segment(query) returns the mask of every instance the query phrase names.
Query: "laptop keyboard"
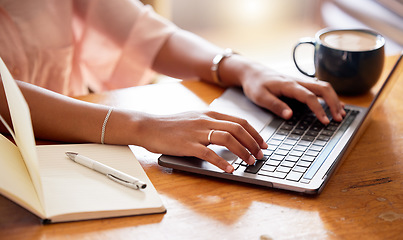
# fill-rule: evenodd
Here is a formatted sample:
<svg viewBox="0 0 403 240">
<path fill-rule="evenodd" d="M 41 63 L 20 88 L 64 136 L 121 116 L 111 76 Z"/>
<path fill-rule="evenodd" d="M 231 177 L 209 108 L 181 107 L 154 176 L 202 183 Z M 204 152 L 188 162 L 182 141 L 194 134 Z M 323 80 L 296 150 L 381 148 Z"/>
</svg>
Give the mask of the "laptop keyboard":
<svg viewBox="0 0 403 240">
<path fill-rule="evenodd" d="M 283 179 L 296 182 L 309 183 L 332 150 L 359 112 L 355 110 L 345 109 L 347 114 L 342 122 L 337 122 L 332 119 L 328 108 L 325 106 L 326 113 L 331 121 L 328 125 L 324 125 L 318 121 L 316 117 L 305 105 L 297 104 L 297 106 L 292 107 L 294 112 L 293 117 L 289 120 L 276 119 L 270 123 L 270 127 L 277 128 L 267 141 L 269 147 L 263 150 L 264 158 L 256 160 L 255 165 L 248 165 L 239 158 L 232 163 L 236 171 L 244 171 L 251 174 L 257 174 L 263 176 Z"/>
</svg>

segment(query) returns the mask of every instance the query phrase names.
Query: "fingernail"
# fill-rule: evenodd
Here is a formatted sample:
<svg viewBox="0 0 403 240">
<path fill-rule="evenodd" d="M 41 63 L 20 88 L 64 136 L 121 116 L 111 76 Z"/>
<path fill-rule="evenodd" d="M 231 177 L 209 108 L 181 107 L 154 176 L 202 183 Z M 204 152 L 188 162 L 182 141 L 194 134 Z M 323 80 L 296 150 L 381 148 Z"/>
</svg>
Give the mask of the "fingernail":
<svg viewBox="0 0 403 240">
<path fill-rule="evenodd" d="M 250 156 L 248 160 L 248 164 L 251 165 L 253 165 L 255 162 L 255 158 L 252 156 Z"/>
<path fill-rule="evenodd" d="M 325 115 L 324 118 L 324 124 L 326 125 L 330 123 L 330 122 L 329 118 Z"/>
<path fill-rule="evenodd" d="M 261 145 L 263 147 L 261 148 L 267 149 L 268 147 L 268 145 L 264 140 Z"/>
<path fill-rule="evenodd" d="M 261 151 L 263 150 L 259 150 L 259 151 L 256 157 L 258 158 L 256 159 L 262 159 L 264 156 L 263 152 Z"/>
<path fill-rule="evenodd" d="M 341 115 L 344 116 L 346 115 L 346 112 L 342 107 L 341 111 Z"/>
<path fill-rule="evenodd" d="M 285 119 L 287 119 L 291 117 L 292 115 L 292 111 L 288 109 L 284 109 L 282 112 L 282 117 Z"/>
<path fill-rule="evenodd" d="M 226 167 L 225 171 L 228 173 L 232 173 L 234 170 L 233 166 L 230 165 Z"/>
</svg>

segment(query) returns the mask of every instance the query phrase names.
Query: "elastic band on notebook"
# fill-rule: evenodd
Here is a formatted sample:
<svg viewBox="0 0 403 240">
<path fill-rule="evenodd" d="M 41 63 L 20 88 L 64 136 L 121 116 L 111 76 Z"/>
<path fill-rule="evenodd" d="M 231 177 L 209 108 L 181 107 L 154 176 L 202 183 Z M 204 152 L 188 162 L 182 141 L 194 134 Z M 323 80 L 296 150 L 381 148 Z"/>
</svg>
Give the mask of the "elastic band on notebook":
<svg viewBox="0 0 403 240">
<path fill-rule="evenodd" d="M 104 140 L 105 134 L 106 125 L 110 116 L 112 111 L 113 111 L 113 109 L 115 108 L 111 107 L 108 112 L 106 116 L 102 126 L 101 139 L 101 144 L 104 144 Z"/>
</svg>

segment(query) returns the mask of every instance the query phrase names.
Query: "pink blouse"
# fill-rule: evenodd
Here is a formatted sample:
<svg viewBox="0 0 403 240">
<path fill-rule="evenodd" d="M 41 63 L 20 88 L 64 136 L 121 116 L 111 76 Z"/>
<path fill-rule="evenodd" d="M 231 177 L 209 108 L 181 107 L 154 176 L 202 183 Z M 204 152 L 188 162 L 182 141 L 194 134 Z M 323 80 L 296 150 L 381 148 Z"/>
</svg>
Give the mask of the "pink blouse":
<svg viewBox="0 0 403 240">
<path fill-rule="evenodd" d="M 27 82 L 67 95 L 74 96 L 87 94 L 90 89 L 96 92 L 145 84 L 150 81 L 152 72 L 150 68 L 159 50 L 167 38 L 178 28 L 156 14 L 150 6 L 144 6 L 140 1 L 120 0 L 0 0 L 0 54 L 15 78 Z"/>
</svg>

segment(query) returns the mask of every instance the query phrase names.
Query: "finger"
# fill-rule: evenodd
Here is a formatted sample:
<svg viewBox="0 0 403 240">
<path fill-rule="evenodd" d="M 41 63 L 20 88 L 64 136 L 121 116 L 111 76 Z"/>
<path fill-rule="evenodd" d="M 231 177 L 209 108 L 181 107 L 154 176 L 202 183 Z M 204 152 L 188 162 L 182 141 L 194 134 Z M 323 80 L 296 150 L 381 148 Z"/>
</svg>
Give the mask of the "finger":
<svg viewBox="0 0 403 240">
<path fill-rule="evenodd" d="M 260 97 L 256 100 L 256 104 L 260 106 L 269 110 L 275 114 L 285 119 L 287 119 L 291 118 L 293 113 L 291 108 L 285 103 L 272 94 L 269 90 L 264 94 L 260 95 Z"/>
<path fill-rule="evenodd" d="M 268 148 L 267 144 L 257 131 L 249 124 L 247 120 L 228 115 L 212 111 L 205 113 L 209 116 L 216 119 L 221 120 L 232 122 L 234 122 L 242 126 L 255 140 L 259 145 L 262 148 Z"/>
<path fill-rule="evenodd" d="M 288 81 L 286 85 L 285 83 L 280 90 L 280 96 L 284 96 L 286 97 L 293 98 L 301 102 L 306 104 L 316 116 L 320 122 L 321 122 L 326 125 L 330 122 L 323 108 L 318 99 L 317 95 L 305 87 L 296 80 L 297 81 Z"/>
<path fill-rule="evenodd" d="M 341 102 L 338 97 L 336 92 L 334 90 L 329 83 L 322 81 L 319 80 L 314 82 L 302 81 L 299 82 L 300 84 L 308 89 L 317 95 L 323 98 L 328 106 L 333 117 L 336 121 L 341 121 L 346 114 L 345 110 L 344 109 L 344 103 Z"/>
<path fill-rule="evenodd" d="M 198 145 L 195 152 L 196 152 L 195 157 L 196 157 L 209 162 L 218 167 L 224 171 L 228 173 L 232 173 L 234 171 L 234 167 L 221 157 L 219 156 L 212 150 L 203 145 L 199 144 L 201 145 Z"/>
<path fill-rule="evenodd" d="M 291 97 L 293 97 L 299 101 L 306 104 L 316 116 L 318 120 L 322 123 L 326 125 L 330 123 L 330 121 L 325 112 L 316 95 L 312 92 L 304 87 L 301 86 L 295 90 L 294 96 Z M 286 96 L 289 97 L 291 96 Z"/>
<path fill-rule="evenodd" d="M 215 130 L 211 135 L 210 142 L 210 143 L 226 147 L 233 153 L 240 157 L 242 160 L 249 164 L 254 164 L 255 160 L 256 159 L 252 156 L 250 154 L 245 148 L 233 135 L 228 132 Z M 258 157 L 262 158 L 263 157 L 263 153 Z"/>
<path fill-rule="evenodd" d="M 221 133 L 220 145 L 226 146 L 228 148 L 232 147 L 231 143 L 232 144 L 237 145 L 239 144 L 247 153 L 246 149 L 257 158 L 259 159 L 263 157 L 263 153 L 260 146 L 256 141 L 240 124 L 233 122 L 222 120 L 217 120 L 211 128 L 215 130 L 213 134 L 214 135 L 220 131 L 225 133 Z M 245 155 L 239 155 L 242 159 L 249 163 Z M 233 152 L 238 155 L 241 152 Z M 213 143 L 218 144 L 217 141 Z M 233 138 L 233 140 L 229 138 Z"/>
<path fill-rule="evenodd" d="M 285 82 L 276 94 L 279 96 L 283 96 L 296 99 L 297 100 L 308 105 L 308 106 L 317 117 L 323 124 L 327 124 L 330 122 L 326 115 L 326 114 L 318 100 L 316 95 L 301 85 L 294 81 Z M 292 111 L 288 105 L 279 99 L 271 93 L 267 93 L 262 97 L 260 99 L 262 106 L 267 108 L 276 114 L 286 119 L 290 118 L 292 115 Z"/>
</svg>

